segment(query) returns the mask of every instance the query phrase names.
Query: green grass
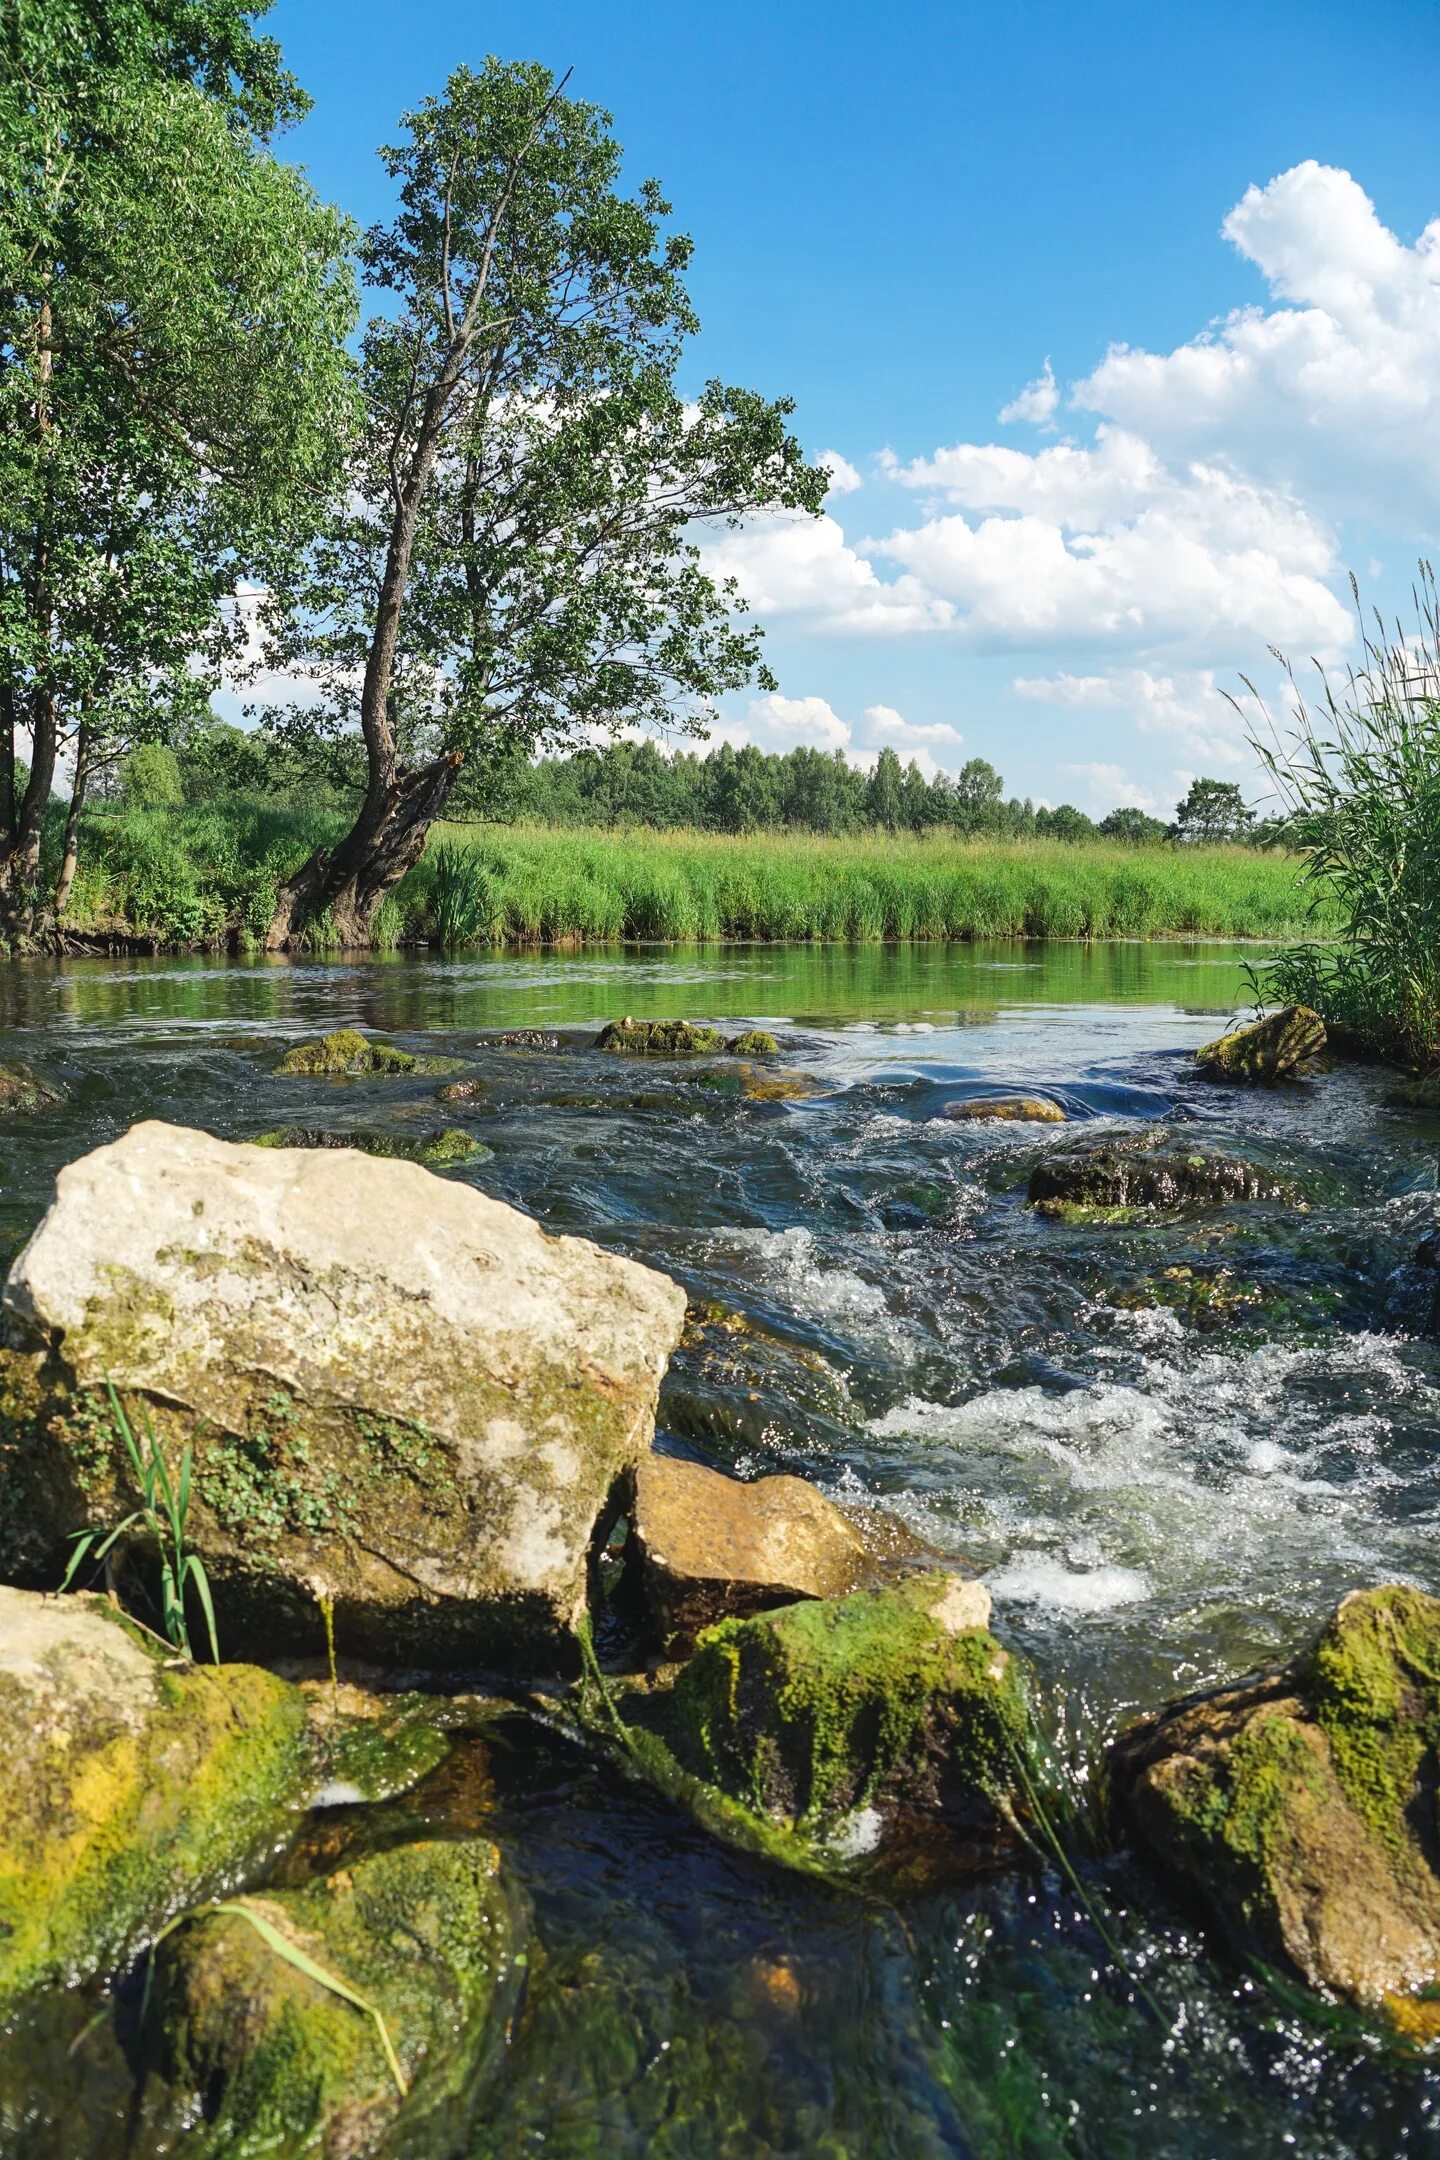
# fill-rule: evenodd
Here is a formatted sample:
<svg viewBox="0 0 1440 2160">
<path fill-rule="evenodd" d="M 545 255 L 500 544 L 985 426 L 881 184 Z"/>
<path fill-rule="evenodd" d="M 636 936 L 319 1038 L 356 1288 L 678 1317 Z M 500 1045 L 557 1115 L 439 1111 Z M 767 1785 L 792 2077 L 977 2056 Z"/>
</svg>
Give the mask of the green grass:
<svg viewBox="0 0 1440 2160">
<path fill-rule="evenodd" d="M 859 942 L 1025 937 L 1050 938 L 1230 937 L 1275 940 L 1329 925 L 1309 918 L 1295 860 L 1280 853 L 1230 848 L 1138 847 L 1115 843 L 1005 842 L 881 834 L 831 839 L 783 832 L 737 837 L 676 833 L 444 826 L 384 908 L 376 942 L 482 945 L 718 940 Z M 317 843 L 337 839 L 344 821 L 335 813 L 286 811 L 241 803 L 175 811 L 135 811 L 89 820 L 69 922 L 78 933 L 129 932 L 174 945 L 247 941 L 264 928 L 277 880 Z"/>
</svg>

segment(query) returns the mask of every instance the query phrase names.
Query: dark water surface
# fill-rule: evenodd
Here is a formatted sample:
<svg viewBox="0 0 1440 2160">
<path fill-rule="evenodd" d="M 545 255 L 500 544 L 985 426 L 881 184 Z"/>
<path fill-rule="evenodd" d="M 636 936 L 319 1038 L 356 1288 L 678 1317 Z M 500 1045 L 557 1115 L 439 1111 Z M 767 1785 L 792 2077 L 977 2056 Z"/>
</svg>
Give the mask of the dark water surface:
<svg viewBox="0 0 1440 2160">
<path fill-rule="evenodd" d="M 274 1125 L 466 1123 L 493 1153 L 450 1174 L 667 1271 L 748 1328 L 712 1326 L 677 1357 L 662 1399 L 661 1444 L 743 1472 L 799 1470 L 839 1497 L 876 1496 L 987 1577 L 1000 1633 L 1036 1665 L 1083 1815 L 1097 1746 L 1135 1708 L 1291 1651 L 1347 1588 L 1401 1576 L 1434 1591 L 1440 1358 L 1421 1330 L 1435 1288 L 1408 1261 L 1435 1218 L 1440 1123 L 1385 1107 L 1386 1076 L 1352 1069 L 1270 1096 L 1218 1092 L 1191 1078 L 1185 1058 L 1244 997 L 1241 950 L 1215 946 L 715 950 L 322 965 L 179 962 L 15 964 L 0 970 L 0 1058 L 22 1057 L 67 1081 L 70 1104 L 7 1130 L 0 1155 L 0 1246 L 8 1256 L 35 1222 L 59 1165 L 148 1114 L 242 1138 Z M 1168 1886 L 1126 1855 L 1085 1863 L 1085 1902 L 1044 1870 L 882 1902 L 824 1890 L 720 1850 L 663 1804 L 518 1722 L 467 1741 L 429 1788 L 343 1829 L 358 1838 L 477 1823 L 498 1841 L 535 1909 L 531 1982 L 498 2085 L 479 2120 L 419 2158 L 887 2156 L 1380 2156 L 1440 2150 L 1440 2077 L 1369 2030 L 1232 1967 Z M 953 1123 L 943 1105 L 1001 1083 L 1051 1092 L 1090 1133 L 1182 1122 L 1290 1172 L 1308 1199 L 1141 1228 L 1054 1226 L 1023 1206 L 1030 1167 L 1077 1129 Z M 0 2152 L 37 2160 L 143 2159 L 196 2144 L 134 2141 L 125 2013 L 93 1993 L 45 2008 L 38 2027 L 0 2042 Z M 784 1068 L 818 1083 L 805 1098 L 767 1100 L 733 1064 L 641 1062 L 597 1054 L 578 1034 L 550 1053 L 486 1045 L 483 1031 L 520 1026 L 581 1031 L 625 1013 L 770 1024 L 785 1038 Z M 435 1111 L 432 1082 L 278 1080 L 271 1069 L 286 1042 L 346 1024 L 466 1058 L 490 1085 L 477 1103 Z"/>
</svg>

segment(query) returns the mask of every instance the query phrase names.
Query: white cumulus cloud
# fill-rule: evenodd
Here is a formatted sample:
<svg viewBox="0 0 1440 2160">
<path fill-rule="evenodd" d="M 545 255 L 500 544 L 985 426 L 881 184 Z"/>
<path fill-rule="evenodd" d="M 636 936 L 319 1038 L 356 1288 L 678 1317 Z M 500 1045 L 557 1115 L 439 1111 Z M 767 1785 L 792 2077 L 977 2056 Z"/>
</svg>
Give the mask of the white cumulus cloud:
<svg viewBox="0 0 1440 2160">
<path fill-rule="evenodd" d="M 1043 427 L 1051 424 L 1059 403 L 1059 389 L 1050 361 L 1047 357 L 1041 375 L 1028 383 L 1022 391 L 1002 408 L 998 416 L 1001 423 L 1026 422 Z"/>
<path fill-rule="evenodd" d="M 826 450 L 819 453 L 815 462 L 825 469 L 829 476 L 829 496 L 834 497 L 854 492 L 863 485 L 862 477 L 856 466 L 835 450 Z"/>
</svg>

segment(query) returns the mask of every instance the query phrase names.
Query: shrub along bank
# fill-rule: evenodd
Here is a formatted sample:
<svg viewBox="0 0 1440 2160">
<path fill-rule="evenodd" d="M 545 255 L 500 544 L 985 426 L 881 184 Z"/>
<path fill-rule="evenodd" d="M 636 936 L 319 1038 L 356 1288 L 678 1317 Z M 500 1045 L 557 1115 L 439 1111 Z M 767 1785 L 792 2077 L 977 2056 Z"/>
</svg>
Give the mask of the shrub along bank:
<svg viewBox="0 0 1440 2160">
<path fill-rule="evenodd" d="M 886 833 L 830 838 L 788 832 L 741 836 L 484 826 L 438 826 L 425 854 L 381 910 L 374 941 L 383 948 L 419 942 L 452 949 L 477 944 L 738 939 L 856 942 L 921 939 L 1207 937 L 1282 939 L 1329 926 L 1325 911 L 1310 915 L 1294 857 L 1244 848 L 908 837 Z M 279 881 L 314 848 L 341 837 L 344 812 L 235 799 L 175 809 L 125 810 L 93 818 L 66 920 L 68 933 L 81 939 L 141 939 L 161 947 L 245 945 L 262 935 Z M 323 920 L 310 939 L 321 950 L 329 943 Z"/>
</svg>

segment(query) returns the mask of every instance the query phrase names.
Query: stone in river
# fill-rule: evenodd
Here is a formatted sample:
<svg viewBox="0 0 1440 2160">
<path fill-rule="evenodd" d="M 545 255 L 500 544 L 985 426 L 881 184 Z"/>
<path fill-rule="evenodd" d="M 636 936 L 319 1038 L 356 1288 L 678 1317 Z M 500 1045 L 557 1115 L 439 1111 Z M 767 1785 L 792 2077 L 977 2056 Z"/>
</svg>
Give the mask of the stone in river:
<svg viewBox="0 0 1440 2160">
<path fill-rule="evenodd" d="M 637 1021 L 628 1015 L 619 1021 L 608 1024 L 598 1037 L 597 1046 L 600 1050 L 636 1055 L 671 1056 L 721 1052 L 726 1046 L 724 1037 L 715 1029 L 682 1020 Z"/>
<path fill-rule="evenodd" d="M 1240 1955 L 1283 1967 L 1328 1995 L 1387 2012 L 1412 2038 L 1440 2039 L 1440 1857 L 1435 1798 L 1440 1772 L 1440 1600 L 1404 1586 L 1387 1586 L 1346 1596 L 1312 1648 L 1283 1669 L 1170 1706 L 1120 1737 L 1109 1758 L 1112 1788 L 1121 1817 L 1166 1868 L 1205 1898 Z"/>
<path fill-rule="evenodd" d="M 989 1095 L 955 1101 L 945 1104 L 943 1114 L 948 1118 L 958 1120 L 995 1120 L 1040 1123 L 1067 1122 L 1067 1114 L 1061 1105 L 1049 1098 L 1014 1095 Z"/>
<path fill-rule="evenodd" d="M 0 1064 L 0 1115 L 27 1114 L 60 1106 L 66 1099 L 64 1090 L 56 1084 L 41 1079 L 24 1067 L 11 1064 Z"/>
<path fill-rule="evenodd" d="M 1224 1034 L 1195 1052 L 1197 1064 L 1212 1077 L 1261 1085 L 1294 1076 L 1326 1049 L 1326 1027 L 1319 1014 L 1304 1006 L 1291 1005 Z"/>
<path fill-rule="evenodd" d="M 1036 1165 L 1029 1182 L 1029 1199 L 1044 1212 L 1059 1212 L 1069 1208 L 1101 1209 L 1174 1208 L 1294 1197 L 1291 1181 L 1260 1165 L 1175 1136 L 1163 1134 L 1131 1136 L 1055 1151 Z"/>
<path fill-rule="evenodd" d="M 266 1858 L 281 1837 L 310 1770 L 304 1701 L 294 1687 L 251 1665 L 198 1669 L 133 1628 L 105 1599 L 79 1595 L 52 1597 L 0 1586 L 0 1746 L 6 1769 L 0 1788 L 0 2015 L 41 1983 L 68 1985 L 120 1966 L 179 1909 L 221 1889 L 229 1877 Z"/>
<path fill-rule="evenodd" d="M 275 1069 L 279 1076 L 314 1076 L 399 1075 L 436 1076 L 459 1071 L 462 1061 L 457 1058 L 413 1053 L 390 1044 L 375 1041 L 352 1029 L 341 1029 L 315 1041 L 293 1045 Z"/>
<path fill-rule="evenodd" d="M 777 1474 L 746 1483 L 689 1461 L 651 1454 L 637 1470 L 631 1521 L 647 1604 L 668 1656 L 686 1656 L 700 1630 L 725 1617 L 752 1613 L 800 1599 L 838 1596 L 876 1580 L 879 1573 L 864 1539 L 844 1514 L 802 1478 Z"/>
<path fill-rule="evenodd" d="M 23 1432 L 6 1470 L 11 1571 L 53 1583 L 68 1534 L 114 1523 L 135 1503 L 130 1471 L 107 1408 L 106 1383 L 150 1417 L 174 1468 L 187 1444 L 195 1451 L 187 1542 L 207 1564 L 222 1640 L 297 1651 L 324 1647 L 320 1599 L 331 1600 L 340 1654 L 434 1667 L 573 1668 L 593 1530 L 651 1443 L 658 1382 L 684 1322 L 685 1296 L 667 1277 L 574 1237 L 552 1237 L 519 1211 L 408 1162 L 372 1160 L 352 1151 L 261 1149 L 149 1122 L 59 1172 L 55 1201 L 13 1267 L 4 1295 L 10 1345 L 0 1355 L 10 1433 Z"/>
</svg>

